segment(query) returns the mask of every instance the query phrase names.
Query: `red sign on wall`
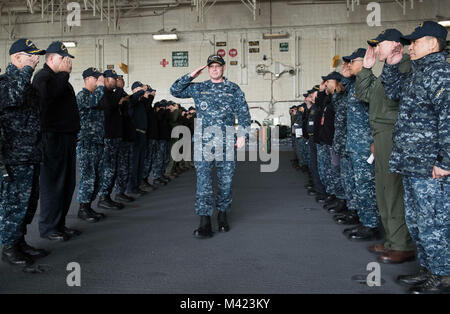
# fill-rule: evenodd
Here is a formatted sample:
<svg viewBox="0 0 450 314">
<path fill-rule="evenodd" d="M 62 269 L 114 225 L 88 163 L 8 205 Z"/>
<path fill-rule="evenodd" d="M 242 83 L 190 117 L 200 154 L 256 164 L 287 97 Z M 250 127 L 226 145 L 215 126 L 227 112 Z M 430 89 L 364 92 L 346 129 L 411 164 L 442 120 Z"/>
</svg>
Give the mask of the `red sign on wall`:
<svg viewBox="0 0 450 314">
<path fill-rule="evenodd" d="M 229 56 L 232 57 L 236 57 L 238 53 L 236 49 L 232 48 L 234 49 L 230 49 L 229 52 Z"/>
<path fill-rule="evenodd" d="M 221 56 L 222 58 L 226 55 L 226 51 L 224 49 L 221 49 L 217 50 L 217 55 Z"/>
</svg>

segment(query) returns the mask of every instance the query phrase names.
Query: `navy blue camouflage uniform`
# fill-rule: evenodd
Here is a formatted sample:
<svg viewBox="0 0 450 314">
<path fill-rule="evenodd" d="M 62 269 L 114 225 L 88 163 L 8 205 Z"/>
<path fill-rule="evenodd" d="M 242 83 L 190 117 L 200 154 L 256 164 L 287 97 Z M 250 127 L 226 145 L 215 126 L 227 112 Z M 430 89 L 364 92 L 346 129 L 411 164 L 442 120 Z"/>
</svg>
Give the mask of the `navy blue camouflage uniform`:
<svg viewBox="0 0 450 314">
<path fill-rule="evenodd" d="M 332 147 L 334 152 L 339 158 L 339 165 L 341 185 L 343 187 L 344 191 L 347 208 L 352 211 L 357 211 L 358 205 L 355 197 L 353 175 L 350 164 L 350 157 L 346 150 L 347 134 L 347 101 L 348 95 L 347 88 L 349 88 L 354 81 L 354 77 L 350 78 L 341 77 L 341 83 L 347 89 L 343 92 L 333 94 L 332 101 L 335 108 L 335 130 Z"/>
<path fill-rule="evenodd" d="M 418 60 L 412 61 L 412 71 L 408 73 L 400 73 L 398 69 L 399 65 L 391 65 L 385 64 L 382 75 L 382 81 L 388 97 L 395 101 L 399 101 L 399 114 L 394 128 L 393 139 L 393 149 L 389 163 L 391 172 L 402 174 L 405 192 L 405 213 L 407 226 L 411 236 L 417 247 L 417 256 L 421 266 L 426 268 L 435 275 L 450 276 L 450 176 L 439 179 L 432 179 L 433 166 L 450 171 L 450 67 L 443 52 L 430 54 Z"/>
<path fill-rule="evenodd" d="M 212 169 L 215 164 L 218 181 L 218 188 L 215 205 L 218 211 L 226 212 L 230 208 L 232 200 L 232 180 L 236 164 L 234 147 L 235 137 L 230 135 L 228 130 L 233 128 L 236 116 L 239 124 L 238 137 L 246 136 L 246 130 L 250 127 L 251 121 L 249 110 L 244 94 L 237 84 L 230 82 L 225 77 L 223 83 L 214 83 L 210 80 L 199 83 L 192 83 L 193 78 L 188 74 L 175 81 L 170 90 L 172 95 L 179 98 L 193 98 L 195 102 L 197 117 L 194 135 L 194 162 L 197 174 L 197 188 L 195 208 L 198 215 L 211 216 L 214 209 L 214 197 L 212 179 Z M 206 132 L 207 127 L 215 127 L 222 132 L 222 136 Z"/>
<path fill-rule="evenodd" d="M 104 94 L 104 86 L 99 86 L 92 93 L 84 87 L 76 96 L 80 118 L 81 129 L 78 135 L 77 153 L 80 169 L 80 178 L 77 201 L 80 203 L 90 203 L 94 201 L 97 195 L 100 183 L 101 173 L 101 163 L 103 155 L 103 143 L 104 131 L 103 120 L 104 118 L 103 111 L 98 108 L 99 102 Z"/>
<path fill-rule="evenodd" d="M 12 245 L 22 238 L 26 232 L 26 226 L 31 223 L 37 208 L 37 204 L 39 197 L 39 163 L 42 161 L 39 102 L 36 92 L 31 85 L 31 77 L 34 71 L 30 66 L 26 66 L 21 70 L 9 63 L 4 74 L 0 76 L 0 129 L 2 141 L 1 162 L 8 167 L 12 181 L 7 180 L 1 176 L 0 181 L 0 242 L 5 245 Z"/>
<path fill-rule="evenodd" d="M 356 199 L 358 216 L 365 227 L 374 228 L 380 226 L 380 218 L 376 201 L 375 192 L 375 173 L 374 164 L 369 164 L 367 161 L 371 154 L 371 145 L 373 141 L 369 120 L 368 104 L 357 99 L 355 93 L 355 83 L 354 80 L 348 85 L 347 108 L 347 134 L 346 149 L 350 158 L 350 169 L 353 180 L 354 197 Z"/>
</svg>

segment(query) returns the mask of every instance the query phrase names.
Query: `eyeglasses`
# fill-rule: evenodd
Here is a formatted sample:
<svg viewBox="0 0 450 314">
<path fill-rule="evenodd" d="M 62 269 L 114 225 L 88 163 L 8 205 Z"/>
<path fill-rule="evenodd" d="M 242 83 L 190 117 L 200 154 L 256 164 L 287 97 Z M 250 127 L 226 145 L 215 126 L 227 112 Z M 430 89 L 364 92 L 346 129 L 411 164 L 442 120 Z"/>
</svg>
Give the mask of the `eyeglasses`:
<svg viewBox="0 0 450 314">
<path fill-rule="evenodd" d="M 359 58 L 355 59 L 354 59 L 349 62 L 349 64 L 352 64 L 357 61 L 363 61 L 363 59 Z"/>
</svg>

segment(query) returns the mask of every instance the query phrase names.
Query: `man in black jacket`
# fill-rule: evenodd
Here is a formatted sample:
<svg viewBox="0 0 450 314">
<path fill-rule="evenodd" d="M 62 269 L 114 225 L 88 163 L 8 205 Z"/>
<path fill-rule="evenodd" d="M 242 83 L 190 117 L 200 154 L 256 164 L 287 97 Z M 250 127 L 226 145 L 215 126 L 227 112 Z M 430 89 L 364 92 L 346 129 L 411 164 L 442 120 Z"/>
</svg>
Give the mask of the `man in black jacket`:
<svg viewBox="0 0 450 314">
<path fill-rule="evenodd" d="M 130 102 L 132 110 L 132 121 L 135 128 L 135 139 L 133 143 L 132 154 L 132 159 L 130 179 L 128 185 L 128 189 L 129 193 L 141 195 L 147 194 L 145 190 L 140 189 L 140 185 L 143 177 L 144 167 L 147 145 L 148 117 L 146 108 L 152 103 L 155 95 L 155 91 L 147 86 L 138 81 L 135 81 L 132 86 L 132 90 L 133 94 L 130 98 Z"/>
<path fill-rule="evenodd" d="M 57 41 L 50 44 L 47 50 L 45 67 L 37 73 L 33 80 L 33 86 L 38 90 L 41 112 L 41 121 L 43 152 L 43 161 L 40 176 L 40 214 L 39 229 L 41 237 L 59 241 L 65 241 L 74 236 L 80 235 L 79 231 L 67 228 L 65 219 L 69 209 L 76 183 L 76 144 L 77 134 L 80 129 L 80 122 L 75 93 L 72 86 L 69 82 L 69 78 L 72 68 L 71 58 L 74 58 L 68 51 L 62 42 Z"/>
<path fill-rule="evenodd" d="M 117 174 L 117 165 L 121 140 L 123 136 L 123 121 L 120 110 L 120 106 L 126 101 L 124 94 L 123 89 L 117 86 L 117 82 L 118 76 L 114 70 L 108 70 L 104 72 L 105 84 L 105 90 L 104 95 L 100 102 L 99 108 L 104 110 L 104 149 L 102 165 L 102 175 L 101 184 L 98 195 L 99 195 L 98 207 L 106 209 L 123 209 L 124 205 L 112 200 L 110 195 L 114 186 Z"/>
<path fill-rule="evenodd" d="M 158 137 L 157 152 L 155 160 L 155 165 L 153 171 L 153 176 L 155 184 L 161 184 L 165 185 L 169 182 L 163 177 L 167 164 L 167 153 L 169 145 L 170 135 L 170 127 L 168 117 L 169 112 L 170 111 L 166 110 L 167 101 L 163 99 L 159 103 L 156 107 L 156 116 L 158 123 Z"/>
<path fill-rule="evenodd" d="M 114 189 L 116 193 L 114 201 L 128 203 L 132 202 L 136 199 L 126 194 L 125 194 L 131 173 L 130 169 L 132 161 L 132 147 L 136 136 L 136 132 L 130 115 L 131 109 L 130 97 L 127 94 L 123 89 L 125 84 L 122 75 L 118 76 L 116 88 L 122 89 L 122 98 L 125 99 L 119 109 L 122 119 L 122 125 L 123 129 L 122 138 L 120 142 L 117 165 L 117 172 L 115 185 Z"/>
<path fill-rule="evenodd" d="M 157 147 L 159 135 L 158 125 L 158 121 L 156 117 L 156 108 L 159 104 L 159 102 L 154 104 L 153 108 L 151 104 L 147 103 L 146 109 L 147 115 L 148 126 L 147 131 L 147 146 L 145 160 L 144 164 L 142 186 L 145 188 L 157 189 L 157 186 L 149 182 L 149 178 L 152 171 L 156 164 Z"/>
</svg>

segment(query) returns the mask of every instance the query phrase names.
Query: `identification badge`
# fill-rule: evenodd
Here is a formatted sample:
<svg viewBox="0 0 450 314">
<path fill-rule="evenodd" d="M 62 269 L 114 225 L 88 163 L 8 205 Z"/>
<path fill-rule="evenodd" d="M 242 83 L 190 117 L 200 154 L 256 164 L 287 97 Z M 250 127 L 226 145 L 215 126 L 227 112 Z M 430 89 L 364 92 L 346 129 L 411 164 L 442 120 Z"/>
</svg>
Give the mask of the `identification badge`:
<svg viewBox="0 0 450 314">
<path fill-rule="evenodd" d="M 208 106 L 208 103 L 206 101 L 202 101 L 200 105 L 201 110 L 206 110 Z"/>
<path fill-rule="evenodd" d="M 367 159 L 367 163 L 372 164 L 373 164 L 375 158 L 373 154 L 371 154 L 371 156 Z"/>
<path fill-rule="evenodd" d="M 295 133 L 296 137 L 297 138 L 301 138 L 303 134 L 302 131 L 301 127 L 300 129 L 296 129 Z"/>
<path fill-rule="evenodd" d="M 314 125 L 314 121 L 309 121 L 309 125 L 312 126 Z"/>
</svg>

